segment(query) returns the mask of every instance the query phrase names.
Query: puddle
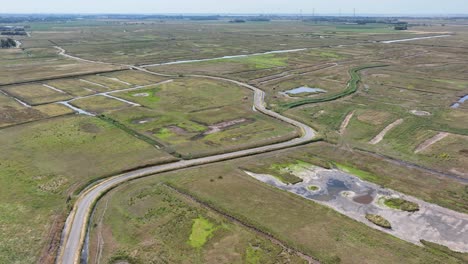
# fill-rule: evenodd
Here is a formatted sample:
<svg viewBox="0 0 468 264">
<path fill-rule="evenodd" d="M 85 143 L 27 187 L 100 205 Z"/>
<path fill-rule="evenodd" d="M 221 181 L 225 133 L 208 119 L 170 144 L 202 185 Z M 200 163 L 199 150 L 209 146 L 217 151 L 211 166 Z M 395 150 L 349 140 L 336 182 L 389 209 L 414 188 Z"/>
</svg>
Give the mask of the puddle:
<svg viewBox="0 0 468 264">
<path fill-rule="evenodd" d="M 282 92 L 284 94 L 290 94 L 295 95 L 303 93 L 326 93 L 326 90 L 325 90 L 318 88 L 312 88 L 305 86 L 301 87 L 300 87 Z"/>
<path fill-rule="evenodd" d="M 451 105 L 451 108 L 459 108 L 461 104 L 468 100 L 468 95 L 464 95 L 466 96 L 461 97 L 457 102 Z"/>
<path fill-rule="evenodd" d="M 326 188 L 323 189 L 327 192 L 326 193 L 320 194 L 315 195 L 311 196 L 312 199 L 322 201 L 329 201 L 334 199 L 339 196 L 341 192 L 350 190 L 343 181 L 336 179 L 329 179 L 326 184 Z"/>
<path fill-rule="evenodd" d="M 137 93 L 132 95 L 134 97 L 148 97 L 149 95 L 149 93 Z"/>
<path fill-rule="evenodd" d="M 373 195 L 372 197 L 372 192 L 367 193 L 369 194 L 359 196 L 355 196 L 353 199 L 353 201 L 361 204 L 370 204 L 374 199 Z"/>
</svg>

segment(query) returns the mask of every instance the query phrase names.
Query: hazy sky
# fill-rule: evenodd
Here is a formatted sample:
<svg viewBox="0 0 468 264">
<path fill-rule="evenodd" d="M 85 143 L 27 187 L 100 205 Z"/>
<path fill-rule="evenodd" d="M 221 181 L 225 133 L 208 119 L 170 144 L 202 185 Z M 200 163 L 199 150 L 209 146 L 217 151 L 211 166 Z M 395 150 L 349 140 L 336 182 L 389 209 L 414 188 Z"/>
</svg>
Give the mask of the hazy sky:
<svg viewBox="0 0 468 264">
<path fill-rule="evenodd" d="M 337 14 L 340 8 L 343 14 L 351 14 L 356 7 L 356 13 L 391 14 L 468 14 L 468 0 L 351 0 L 168 0 L 52 0 L 17 0 L 9 1 L 5 0 L 4 4 L 0 5 L 0 13 L 253 13 L 257 14 L 268 13 L 299 13 L 301 9 L 304 14 L 312 13 L 314 8 L 317 14 L 333 13 Z"/>
</svg>

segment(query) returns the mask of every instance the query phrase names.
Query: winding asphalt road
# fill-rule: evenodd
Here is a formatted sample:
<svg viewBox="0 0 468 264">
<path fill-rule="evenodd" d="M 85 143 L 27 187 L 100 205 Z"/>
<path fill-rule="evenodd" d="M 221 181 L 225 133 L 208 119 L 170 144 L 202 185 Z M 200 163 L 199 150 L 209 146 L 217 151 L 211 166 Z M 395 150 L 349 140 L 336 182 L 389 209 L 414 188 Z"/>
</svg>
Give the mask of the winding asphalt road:
<svg viewBox="0 0 468 264">
<path fill-rule="evenodd" d="M 251 89 L 254 93 L 253 105 L 256 110 L 262 113 L 297 127 L 301 130 L 301 137 L 284 142 L 256 148 L 189 160 L 183 160 L 172 163 L 154 166 L 118 175 L 107 179 L 81 193 L 67 219 L 62 235 L 62 242 L 58 257 L 56 262 L 66 264 L 75 263 L 79 263 L 81 249 L 86 235 L 87 226 L 94 203 L 105 193 L 116 186 L 124 182 L 137 178 L 147 176 L 158 173 L 176 170 L 226 160 L 267 152 L 299 145 L 309 142 L 315 138 L 316 133 L 311 127 L 267 109 L 266 109 L 264 100 L 265 94 L 262 90 L 248 84 L 225 78 L 200 75 L 189 75 L 190 77 L 203 78 L 207 78 L 222 81 L 230 82 L 246 88 Z M 64 50 L 60 55 L 64 55 Z"/>
</svg>

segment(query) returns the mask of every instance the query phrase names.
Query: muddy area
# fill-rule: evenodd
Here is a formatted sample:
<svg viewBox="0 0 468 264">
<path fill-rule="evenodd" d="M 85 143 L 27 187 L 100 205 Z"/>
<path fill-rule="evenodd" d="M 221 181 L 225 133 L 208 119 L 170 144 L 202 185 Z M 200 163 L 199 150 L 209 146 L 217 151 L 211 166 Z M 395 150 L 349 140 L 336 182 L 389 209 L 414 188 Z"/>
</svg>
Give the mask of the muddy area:
<svg viewBox="0 0 468 264">
<path fill-rule="evenodd" d="M 236 125 L 246 123 L 252 120 L 244 118 L 239 118 L 241 119 L 236 119 L 222 122 L 211 125 L 208 126 L 208 130 L 203 133 L 203 135 L 207 135 L 215 133 L 220 132 Z"/>
<path fill-rule="evenodd" d="M 186 135 L 191 134 L 188 131 L 183 128 L 180 127 L 175 125 L 172 125 L 167 127 L 170 131 L 178 135 Z"/>
<path fill-rule="evenodd" d="M 450 210 L 389 189 L 382 188 L 375 184 L 363 181 L 355 176 L 336 169 L 326 169 L 310 165 L 297 167 L 292 170 L 292 174 L 302 179 L 302 182 L 292 185 L 285 184 L 272 175 L 266 174 L 258 174 L 246 171 L 247 174 L 260 181 L 278 188 L 301 196 L 305 198 L 330 207 L 337 211 L 370 227 L 385 232 L 412 243 L 420 245 L 422 239 L 446 246 L 453 250 L 461 252 L 468 252 L 468 215 Z M 418 204 L 420 209 L 416 212 L 407 212 L 389 208 L 382 203 L 389 197 L 404 199 Z M 370 222 L 365 218 L 365 214 L 374 214 L 382 216 L 391 223 L 392 229 L 384 229 Z M 310 185 L 318 186 L 318 190 L 309 190 Z"/>
<path fill-rule="evenodd" d="M 362 204 L 370 204 L 374 199 L 373 195 L 373 191 L 370 191 L 368 194 L 360 196 L 357 196 L 353 198 L 353 201 Z"/>
</svg>

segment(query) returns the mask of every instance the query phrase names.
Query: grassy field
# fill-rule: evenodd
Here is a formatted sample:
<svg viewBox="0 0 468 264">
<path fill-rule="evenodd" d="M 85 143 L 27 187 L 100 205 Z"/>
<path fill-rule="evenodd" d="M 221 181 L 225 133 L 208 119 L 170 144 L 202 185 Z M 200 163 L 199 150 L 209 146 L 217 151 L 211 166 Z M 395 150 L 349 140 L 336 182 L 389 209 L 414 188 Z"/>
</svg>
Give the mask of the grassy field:
<svg viewBox="0 0 468 264">
<path fill-rule="evenodd" d="M 99 95 L 97 96 L 88 97 L 72 101 L 72 104 L 77 107 L 96 114 L 100 114 L 106 112 L 110 112 L 131 107 L 131 105 L 127 103 L 119 101 L 115 99 Z"/>
<path fill-rule="evenodd" d="M 412 195 L 423 196 L 432 191 L 435 199 L 442 200 L 440 194 L 452 192 L 464 193 L 463 188 L 455 183 L 401 167 L 395 167 L 381 160 L 362 155 L 357 155 L 350 152 L 337 150 L 325 144 L 313 144 L 291 151 L 282 151 L 263 155 L 255 160 L 248 158 L 160 175 L 126 184 L 118 188 L 118 196 L 113 192 L 98 203 L 98 210 L 94 217 L 92 237 L 104 239 L 101 244 L 104 260 L 113 255 L 109 252 L 118 252 L 123 249 L 127 252 L 139 252 L 134 256 L 147 256 L 145 252 L 164 248 L 165 244 L 184 238 L 170 252 L 177 250 L 181 256 L 185 256 L 184 248 L 189 242 L 194 229 L 205 225 L 205 230 L 196 235 L 200 237 L 210 237 L 211 231 L 213 236 L 203 248 L 210 244 L 210 240 L 216 238 L 217 226 L 214 221 L 205 222 L 209 218 L 195 214 L 190 222 L 172 233 L 167 239 L 159 230 L 171 227 L 175 224 L 156 224 L 160 221 L 168 221 L 165 215 L 182 211 L 176 206 L 164 207 L 172 209 L 161 210 L 159 204 L 173 200 L 166 198 L 157 198 L 149 193 L 161 193 L 160 182 L 167 182 L 172 186 L 190 194 L 212 206 L 260 229 L 296 248 L 319 259 L 323 263 L 402 263 L 462 263 L 462 260 L 437 250 L 416 246 L 400 240 L 343 216 L 328 208 L 279 190 L 267 186 L 245 174 L 240 168 L 250 170 L 261 170 L 299 159 L 313 163 L 320 159 L 313 155 L 319 150 L 334 159 L 347 159 L 346 155 L 354 155 L 357 162 L 351 166 L 361 166 L 363 162 L 373 164 L 370 173 L 377 173 L 374 182 L 387 181 L 386 187 L 400 190 L 411 188 Z M 410 185 L 406 175 L 413 175 L 420 185 Z M 98 252 L 95 243 L 91 251 Z M 158 226 L 154 228 L 148 228 L 148 224 Z M 151 220 L 144 221 L 145 217 L 151 217 Z M 123 220 L 127 229 L 122 229 Z M 140 219 L 140 225 L 135 223 Z M 148 233 L 148 229 L 155 233 Z"/>
<path fill-rule="evenodd" d="M 238 218 L 327 263 L 438 263 L 455 263 L 464 257 L 427 242 L 425 248 L 411 245 L 350 220 L 329 209 L 260 184 L 244 174 L 240 168 L 258 172 L 274 172 L 284 183 L 301 180 L 287 172 L 291 163 L 301 167 L 301 162 L 340 168 L 372 182 L 460 212 L 468 213 L 467 187 L 459 183 L 372 157 L 357 149 L 374 152 L 463 177 L 468 177 L 467 102 L 456 109 L 449 107 L 467 92 L 466 68 L 468 32 L 465 26 L 454 26 L 448 21 L 410 20 L 416 24 L 427 24 L 432 26 L 415 26 L 404 33 L 383 24 L 353 25 L 291 21 L 232 23 L 226 21 L 142 20 L 137 23 L 127 20 L 82 20 L 78 21 L 30 23 L 31 37 L 21 37 L 22 49 L 0 49 L 0 88 L 35 106 L 28 108 L 4 94 L 0 94 L 0 255 L 0 263 L 52 263 L 65 214 L 73 199 L 72 193 L 91 181 L 137 167 L 175 160 L 168 152 L 186 159 L 274 143 L 298 136 L 296 129 L 252 110 L 252 91 L 228 83 L 199 78 L 183 77 L 193 73 L 221 76 L 249 83 L 266 91 L 267 106 L 316 128 L 328 143 L 311 144 L 294 151 L 283 151 L 136 181 L 117 188 L 100 202 L 93 222 L 92 244 L 91 257 L 111 262 L 122 260 L 146 263 L 150 261 L 214 263 L 301 263 L 299 259 L 268 240 L 158 183 L 166 182 Z M 299 48 L 307 48 L 300 51 L 150 67 L 148 69 L 174 76 L 174 82 L 161 85 L 153 85 L 169 78 L 132 70 L 116 64 L 153 64 L 183 60 L 220 57 Z M 72 111 L 64 106 L 49 102 L 137 86 L 151 85 L 145 88 L 112 94 L 141 105 L 137 107 L 103 96 L 88 97 L 72 101 L 75 105 L 103 116 L 95 117 L 71 115 Z M 452 37 L 394 44 L 383 44 L 375 41 L 406 38 L 448 31 L 456 33 Z M 299 86 L 323 88 L 327 93 L 286 97 L 280 93 Z M 63 47 L 68 53 L 91 60 L 110 62 L 116 65 L 82 62 L 60 56 L 54 45 Z M 447 137 L 418 153 L 413 153 L 419 145 L 440 132 L 450 133 Z M 388 132 L 378 144 L 372 145 L 368 142 L 391 123 L 401 118 L 404 122 Z M 354 113 L 343 134 L 337 132 L 348 113 Z M 360 69 L 363 65 L 390 65 L 386 67 Z M 42 84 L 58 88 L 66 93 L 56 92 Z M 28 84 L 2 85 L 33 80 Z"/>
<path fill-rule="evenodd" d="M 62 105 L 54 104 L 49 104 L 31 107 L 26 107 L 10 97 L 0 93 L 0 112 L 2 113 L 0 116 L 0 128 L 28 122 L 35 121 L 52 117 L 64 115 L 74 113 L 70 109 Z"/>
<path fill-rule="evenodd" d="M 283 141 L 296 136 L 296 132 L 294 128 L 274 119 L 252 111 L 252 92 L 244 88 L 224 82 L 198 78 L 187 78 L 154 87 L 113 94 L 143 106 L 141 107 L 134 107 L 112 112 L 104 112 L 105 115 L 134 130 L 153 138 L 164 145 L 170 150 L 175 151 L 188 158 L 262 145 L 274 142 Z"/>
<path fill-rule="evenodd" d="M 3 87 L 2 90 L 7 93 L 31 105 L 38 105 L 71 99 L 73 97 L 68 94 L 59 92 L 39 84 L 28 84 L 30 85 L 11 86 Z"/>
<path fill-rule="evenodd" d="M 25 81 L 30 81 L 47 78 L 56 77 L 62 77 L 72 75 L 90 73 L 98 71 L 104 71 L 118 69 L 121 67 L 102 65 L 98 65 L 90 63 L 78 62 L 76 60 L 66 59 L 58 55 L 58 51 L 56 49 L 49 47 L 36 47 L 21 49 L 0 50 L 0 59 L 2 63 L 0 66 L 0 84 L 7 84 Z M 48 45 L 52 45 L 50 42 Z"/>
<path fill-rule="evenodd" d="M 116 173 L 130 168 L 172 160 L 170 156 L 110 125 L 95 118 L 76 116 L 68 116 L 6 128 L 0 130 L 0 142 L 2 149 L 0 156 L 0 206 L 1 210 L 0 219 L 2 230 L 0 237 L 0 263 L 29 263 L 36 262 L 42 254 L 54 255 L 54 252 L 42 251 L 51 242 L 54 250 L 64 219 L 69 198 L 72 192 L 90 180 Z"/>
<path fill-rule="evenodd" d="M 106 262 L 127 261 L 131 263 L 146 263 L 150 262 L 173 263 L 289 263 L 306 263 L 301 258 L 284 250 L 279 246 L 274 244 L 269 240 L 253 231 L 230 221 L 221 215 L 212 211 L 164 186 L 157 182 L 153 181 L 149 185 L 145 182 L 127 184 L 112 191 L 99 203 L 92 219 L 92 227 L 90 246 L 90 262 L 99 259 Z"/>
</svg>

